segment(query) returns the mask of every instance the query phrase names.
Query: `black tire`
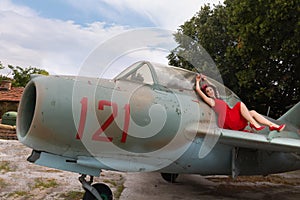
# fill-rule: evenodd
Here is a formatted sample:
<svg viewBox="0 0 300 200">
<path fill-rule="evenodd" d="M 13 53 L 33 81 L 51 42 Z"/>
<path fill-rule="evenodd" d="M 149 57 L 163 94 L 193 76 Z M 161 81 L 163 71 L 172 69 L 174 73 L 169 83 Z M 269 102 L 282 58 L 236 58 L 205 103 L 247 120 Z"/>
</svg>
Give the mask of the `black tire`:
<svg viewBox="0 0 300 200">
<path fill-rule="evenodd" d="M 168 182 L 171 183 L 175 183 L 178 176 L 178 174 L 174 173 L 161 173 L 162 178 Z"/>
<path fill-rule="evenodd" d="M 104 200 L 113 200 L 113 195 L 111 189 L 105 184 L 101 183 L 97 183 L 92 185 L 98 192 L 102 198 Z M 94 198 L 94 195 L 88 191 L 86 191 L 83 197 L 83 200 L 97 200 L 95 196 Z"/>
</svg>

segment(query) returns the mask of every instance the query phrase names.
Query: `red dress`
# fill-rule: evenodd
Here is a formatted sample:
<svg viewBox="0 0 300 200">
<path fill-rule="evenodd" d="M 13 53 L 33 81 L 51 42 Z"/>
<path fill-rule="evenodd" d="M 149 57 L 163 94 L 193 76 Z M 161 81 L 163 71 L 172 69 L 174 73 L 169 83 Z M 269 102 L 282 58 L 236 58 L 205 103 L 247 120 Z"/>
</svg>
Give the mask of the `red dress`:
<svg viewBox="0 0 300 200">
<path fill-rule="evenodd" d="M 244 130 L 248 123 L 246 119 L 241 115 L 240 106 L 241 102 L 239 102 L 232 108 L 229 107 L 226 102 L 220 99 L 215 99 L 215 106 L 211 108 L 216 112 L 216 113 L 218 116 L 218 126 L 221 128 L 235 130 Z"/>
</svg>

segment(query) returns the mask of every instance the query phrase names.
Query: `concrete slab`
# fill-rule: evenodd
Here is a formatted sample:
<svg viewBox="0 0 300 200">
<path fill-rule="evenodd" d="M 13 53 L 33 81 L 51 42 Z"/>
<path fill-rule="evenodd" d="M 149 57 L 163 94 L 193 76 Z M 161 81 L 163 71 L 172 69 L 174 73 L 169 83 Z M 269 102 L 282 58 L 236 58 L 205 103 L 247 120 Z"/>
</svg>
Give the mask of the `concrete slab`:
<svg viewBox="0 0 300 200">
<path fill-rule="evenodd" d="M 162 179 L 159 173 L 126 173 L 125 189 L 120 198 L 122 200 L 130 200 L 139 199 L 148 200 L 152 199 L 169 200 L 181 200 L 212 199 L 232 200 L 235 199 L 281 199 L 296 200 L 300 199 L 300 171 L 295 172 L 276 175 L 272 175 L 267 177 L 258 176 L 250 177 L 240 177 L 236 180 L 226 176 L 213 176 L 205 177 L 198 175 L 180 175 L 178 178 L 176 183 L 168 183 Z"/>
</svg>

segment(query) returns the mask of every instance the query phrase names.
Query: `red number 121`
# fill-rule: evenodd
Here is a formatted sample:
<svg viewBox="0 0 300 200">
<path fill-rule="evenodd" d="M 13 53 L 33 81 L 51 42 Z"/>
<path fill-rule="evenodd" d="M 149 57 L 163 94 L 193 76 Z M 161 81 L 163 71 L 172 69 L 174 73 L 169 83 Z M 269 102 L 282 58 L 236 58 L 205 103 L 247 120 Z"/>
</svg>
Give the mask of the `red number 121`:
<svg viewBox="0 0 300 200">
<path fill-rule="evenodd" d="M 115 118 L 118 114 L 118 107 L 116 103 L 109 101 L 104 100 L 100 100 L 98 103 L 98 110 L 104 110 L 104 106 L 108 106 L 112 107 L 112 113 L 101 126 L 92 136 L 92 140 L 99 141 L 108 142 L 112 142 L 113 138 L 111 137 L 106 137 L 105 135 L 101 135 L 111 124 L 114 120 Z M 88 103 L 88 98 L 84 96 L 80 102 L 81 104 L 81 109 L 79 125 L 77 134 L 76 135 L 76 139 L 80 139 L 82 138 L 86 122 Z M 121 141 L 123 143 L 125 143 L 127 138 L 130 119 L 130 105 L 126 103 L 124 107 L 125 111 L 124 124 Z"/>
</svg>

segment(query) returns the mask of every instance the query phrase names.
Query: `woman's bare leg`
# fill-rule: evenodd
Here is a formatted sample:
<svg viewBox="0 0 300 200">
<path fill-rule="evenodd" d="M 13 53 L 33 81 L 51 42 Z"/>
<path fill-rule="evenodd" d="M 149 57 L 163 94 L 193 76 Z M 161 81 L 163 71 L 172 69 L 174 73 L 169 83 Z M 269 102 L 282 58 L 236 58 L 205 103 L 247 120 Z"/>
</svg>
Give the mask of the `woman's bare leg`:
<svg viewBox="0 0 300 200">
<path fill-rule="evenodd" d="M 252 110 L 248 112 L 250 113 L 250 115 L 258 122 L 265 125 L 270 126 L 272 126 L 277 128 L 280 126 L 270 121 L 264 117 L 260 114 L 255 111 L 256 110 Z"/>
<path fill-rule="evenodd" d="M 254 110 L 250 111 L 248 109 L 245 104 L 241 102 L 240 107 L 241 109 L 241 113 L 244 118 L 253 125 L 254 125 L 255 129 L 259 129 L 262 128 L 259 123 L 269 126 L 271 131 L 273 130 L 282 131 L 285 127 L 287 125 L 283 124 L 280 126 L 270 121 L 255 111 Z"/>
<path fill-rule="evenodd" d="M 244 118 L 249 122 L 255 126 L 256 128 L 260 128 L 261 127 L 260 125 L 252 116 L 250 112 L 244 103 L 241 102 L 240 105 L 241 113 Z"/>
</svg>

